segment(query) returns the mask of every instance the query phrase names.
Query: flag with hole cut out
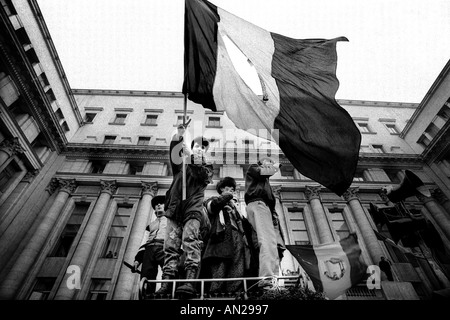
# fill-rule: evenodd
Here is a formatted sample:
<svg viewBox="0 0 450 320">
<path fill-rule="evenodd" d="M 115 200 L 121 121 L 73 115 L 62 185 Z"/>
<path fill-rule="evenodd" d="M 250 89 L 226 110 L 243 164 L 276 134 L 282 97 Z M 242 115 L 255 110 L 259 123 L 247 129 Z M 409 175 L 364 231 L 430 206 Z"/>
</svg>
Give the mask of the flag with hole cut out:
<svg viewBox="0 0 450 320">
<path fill-rule="evenodd" d="M 214 111 L 225 111 L 229 119 L 240 129 L 258 133 L 263 129 L 271 133 L 270 139 L 277 143 L 287 158 L 299 172 L 321 184 L 341 196 L 352 183 L 357 164 L 361 138 L 361 134 L 347 111 L 336 102 L 335 95 L 339 85 L 336 75 L 337 59 L 336 42 L 348 40 L 344 37 L 329 40 L 323 39 L 294 39 L 275 33 L 269 32 L 224 10 L 205 0 L 185 0 L 184 71 L 183 93 L 192 101 Z M 235 66 L 230 55 L 230 47 L 227 43 L 233 44 L 245 57 L 256 73 L 260 83 L 261 94 L 255 93 L 243 78 Z"/>
</svg>

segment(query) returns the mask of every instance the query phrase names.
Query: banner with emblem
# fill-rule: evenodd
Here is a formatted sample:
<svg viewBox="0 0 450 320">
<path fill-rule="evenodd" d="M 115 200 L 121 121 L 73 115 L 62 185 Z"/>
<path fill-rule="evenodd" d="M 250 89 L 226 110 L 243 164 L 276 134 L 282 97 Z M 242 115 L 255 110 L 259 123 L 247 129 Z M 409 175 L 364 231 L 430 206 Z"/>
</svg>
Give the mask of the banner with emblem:
<svg viewBox="0 0 450 320">
<path fill-rule="evenodd" d="M 347 237 L 337 242 L 319 245 L 286 245 L 286 247 L 297 260 L 311 279 L 316 290 L 322 292 L 330 299 L 334 299 L 345 293 L 346 290 L 361 282 L 366 276 L 367 265 L 362 261 L 361 250 L 358 244 L 356 234 L 352 233 Z"/>
</svg>

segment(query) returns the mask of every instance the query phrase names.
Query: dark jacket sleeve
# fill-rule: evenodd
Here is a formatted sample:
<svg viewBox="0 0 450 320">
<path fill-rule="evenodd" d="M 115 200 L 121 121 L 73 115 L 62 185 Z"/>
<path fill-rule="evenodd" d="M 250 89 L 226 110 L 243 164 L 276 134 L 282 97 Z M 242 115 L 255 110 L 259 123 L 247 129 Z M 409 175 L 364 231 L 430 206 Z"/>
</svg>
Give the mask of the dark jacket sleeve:
<svg viewBox="0 0 450 320">
<path fill-rule="evenodd" d="M 174 176 L 182 170 L 182 153 L 183 137 L 180 137 L 179 140 L 173 139 L 176 137 L 174 136 L 170 143 L 169 151 L 169 155 L 173 176 Z"/>
<path fill-rule="evenodd" d="M 249 168 L 247 172 L 251 177 L 256 178 L 262 177 L 266 178 L 271 176 L 277 172 L 278 170 L 272 165 L 268 165 L 262 166 L 256 164 L 252 164 Z"/>
<path fill-rule="evenodd" d="M 223 208 L 233 197 L 233 195 L 229 194 L 230 195 L 225 195 L 213 198 L 210 203 L 211 211 L 211 213 L 216 213 L 220 212 Z"/>
<path fill-rule="evenodd" d="M 143 262 L 143 258 L 145 249 L 145 247 L 142 248 L 141 247 L 135 256 L 134 261 L 138 261 L 136 262 L 141 263 Z"/>
</svg>

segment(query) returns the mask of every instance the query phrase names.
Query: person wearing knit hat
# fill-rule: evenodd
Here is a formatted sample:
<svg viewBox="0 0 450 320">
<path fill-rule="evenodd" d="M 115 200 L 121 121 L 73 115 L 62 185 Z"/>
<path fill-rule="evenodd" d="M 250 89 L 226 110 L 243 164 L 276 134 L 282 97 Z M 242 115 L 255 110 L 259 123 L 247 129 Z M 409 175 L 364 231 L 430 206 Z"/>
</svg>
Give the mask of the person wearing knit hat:
<svg viewBox="0 0 450 320">
<path fill-rule="evenodd" d="M 202 260 L 202 265 L 203 277 L 208 277 L 216 279 L 221 278 L 237 278 L 250 276 L 244 272 L 250 269 L 250 251 L 243 225 L 243 219 L 245 219 L 240 213 L 237 206 L 235 193 L 236 189 L 236 182 L 234 178 L 230 177 L 225 177 L 217 183 L 216 189 L 219 195 L 211 197 L 205 201 L 205 205 L 211 225 L 211 229 Z M 211 283 L 209 290 L 209 294 L 226 293 L 236 293 L 242 286 L 242 281 L 216 281 Z"/>
<path fill-rule="evenodd" d="M 141 272 L 141 279 L 145 277 L 148 280 L 155 280 L 158 272 L 158 266 L 163 267 L 164 261 L 164 239 L 166 231 L 167 218 L 163 216 L 165 197 L 164 195 L 160 195 L 153 197 L 151 204 L 156 218 L 146 227 L 141 244 L 135 257 L 134 266 L 134 272 L 142 263 Z M 154 283 L 150 283 L 147 289 L 147 294 L 154 293 L 156 286 Z"/>
</svg>

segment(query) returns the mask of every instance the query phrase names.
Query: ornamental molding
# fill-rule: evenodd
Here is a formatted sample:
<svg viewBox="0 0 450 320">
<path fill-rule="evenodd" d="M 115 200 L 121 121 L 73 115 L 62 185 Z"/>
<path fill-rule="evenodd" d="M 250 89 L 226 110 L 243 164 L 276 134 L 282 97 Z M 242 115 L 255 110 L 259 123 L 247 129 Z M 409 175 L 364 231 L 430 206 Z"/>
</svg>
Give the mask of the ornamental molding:
<svg viewBox="0 0 450 320">
<path fill-rule="evenodd" d="M 441 204 L 442 204 L 449 200 L 446 196 L 442 191 L 440 188 L 437 188 L 433 190 L 432 189 L 431 193 L 434 198 Z"/>
<path fill-rule="evenodd" d="M 101 193 L 105 193 L 104 192 L 108 193 L 112 195 L 113 194 L 117 191 L 117 185 L 116 180 L 100 180 Z"/>
<path fill-rule="evenodd" d="M 24 150 L 20 144 L 19 140 L 17 137 L 13 137 L 15 138 L 7 139 L 3 140 L 0 144 L 0 149 L 4 151 L 9 154 L 10 157 L 20 153 L 22 153 L 25 151 Z"/>
<path fill-rule="evenodd" d="M 141 182 L 142 195 L 147 194 L 148 194 L 154 197 L 157 195 L 158 189 L 158 182 Z"/>
<path fill-rule="evenodd" d="M 62 129 L 56 119 L 49 101 L 43 89 L 38 82 L 35 81 L 36 73 L 31 65 L 25 57 L 26 55 L 23 48 L 19 46 L 4 46 L 5 42 L 0 43 L 0 50 L 6 60 L 9 73 L 21 95 L 22 96 L 31 116 L 36 120 L 41 131 L 46 137 L 47 142 L 52 145 L 51 149 L 60 151 L 68 143 Z M 9 35 L 16 38 L 14 30 L 10 30 Z"/>
<path fill-rule="evenodd" d="M 76 189 L 77 185 L 76 180 L 74 179 L 67 180 L 65 179 L 58 179 L 58 183 L 60 188 L 60 191 L 66 192 L 70 194 L 74 193 Z"/>
<path fill-rule="evenodd" d="M 57 178 L 52 178 L 45 190 L 49 192 L 50 195 L 54 193 L 58 187 L 59 185 L 59 183 Z"/>
<path fill-rule="evenodd" d="M 346 192 L 344 192 L 343 196 L 345 200 L 346 201 L 348 202 L 355 199 L 359 200 L 359 196 L 358 191 L 359 193 L 359 187 L 349 187 Z"/>
<path fill-rule="evenodd" d="M 320 199 L 320 190 L 323 188 L 320 186 L 308 186 L 308 184 L 305 188 L 304 194 L 305 194 L 307 200 L 310 201 L 314 199 Z"/>
<path fill-rule="evenodd" d="M 275 186 L 271 186 L 272 191 L 275 197 L 279 200 L 281 199 L 281 194 L 282 186 L 280 185 L 273 185 Z"/>
<path fill-rule="evenodd" d="M 27 172 L 24 177 L 23 177 L 21 181 L 30 183 L 39 173 L 39 170 L 36 169 L 36 170 L 27 171 Z"/>
</svg>

